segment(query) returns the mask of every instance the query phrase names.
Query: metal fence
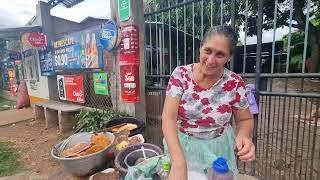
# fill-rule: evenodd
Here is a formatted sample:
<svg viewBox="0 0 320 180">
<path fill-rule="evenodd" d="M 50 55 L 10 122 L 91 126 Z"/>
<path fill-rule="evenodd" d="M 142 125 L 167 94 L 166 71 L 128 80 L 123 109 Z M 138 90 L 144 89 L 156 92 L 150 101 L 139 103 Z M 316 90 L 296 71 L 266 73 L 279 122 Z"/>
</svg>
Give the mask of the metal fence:
<svg viewBox="0 0 320 180">
<path fill-rule="evenodd" d="M 310 0 L 279 0 L 267 1 L 261 0 L 257 1 L 245 0 L 176 0 L 146 0 L 145 4 L 146 38 L 146 81 L 147 127 L 146 136 L 147 140 L 162 146 L 161 115 L 165 94 L 165 87 L 171 73 L 176 66 L 198 62 L 199 43 L 207 29 L 211 26 L 221 24 L 226 24 L 235 28 L 243 40 L 241 45 L 239 44 L 233 58 L 228 67 L 242 76 L 246 83 L 255 83 L 257 90 L 257 98 L 260 110 L 259 115 L 255 116 L 255 126 L 253 140 L 256 146 L 256 161 L 249 164 L 239 162 L 238 166 L 241 173 L 251 174 L 261 179 L 320 179 L 320 134 L 319 130 L 320 86 L 320 73 L 309 73 L 319 67 L 313 59 L 319 59 L 319 50 L 313 51 L 320 46 L 314 46 L 313 41 L 318 30 L 310 19 L 315 19 L 314 14 L 318 9 L 319 2 Z M 277 40 L 279 29 L 283 25 L 287 25 L 287 37 L 282 40 Z M 262 43 L 263 37 L 271 31 L 272 39 L 269 43 Z M 251 45 L 247 44 L 249 35 L 256 35 L 257 42 Z M 296 42 L 296 32 L 303 38 Z M 307 66 L 312 61 L 313 65 Z"/>
<path fill-rule="evenodd" d="M 95 93 L 94 89 L 94 85 L 93 74 L 95 71 L 74 71 L 70 72 L 63 72 L 63 75 L 81 75 L 83 76 L 84 84 L 84 91 L 85 103 L 83 104 L 78 104 L 83 106 L 101 109 L 104 109 L 108 107 L 113 107 L 112 104 L 111 95 L 99 95 Z M 74 102 L 65 101 L 63 102 L 72 103 Z M 73 104 L 77 104 L 79 103 L 75 103 Z M 63 101 L 64 100 L 61 100 L 59 101 Z"/>
</svg>

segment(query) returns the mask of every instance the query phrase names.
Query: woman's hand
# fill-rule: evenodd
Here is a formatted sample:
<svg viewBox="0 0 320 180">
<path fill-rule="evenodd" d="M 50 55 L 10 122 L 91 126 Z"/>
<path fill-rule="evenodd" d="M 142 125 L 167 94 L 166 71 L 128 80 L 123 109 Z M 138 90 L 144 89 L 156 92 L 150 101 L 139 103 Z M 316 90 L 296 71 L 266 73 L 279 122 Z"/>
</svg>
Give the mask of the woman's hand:
<svg viewBox="0 0 320 180">
<path fill-rule="evenodd" d="M 255 158 L 255 148 L 254 144 L 253 144 L 251 139 L 246 136 L 242 135 L 237 135 L 236 140 L 235 138 L 236 143 L 236 147 L 238 151 L 237 154 L 239 156 L 239 160 L 243 161 L 244 162 L 250 162 L 254 160 Z"/>
<path fill-rule="evenodd" d="M 169 176 L 169 180 L 187 180 L 187 167 L 186 162 L 182 160 L 183 161 L 177 162 L 173 162 L 170 172 Z"/>
<path fill-rule="evenodd" d="M 234 113 L 233 111 L 236 122 L 237 130 L 237 135 L 235 141 L 236 142 L 237 154 L 239 156 L 239 160 L 243 161 L 244 162 L 249 162 L 254 160 L 255 158 L 255 149 L 254 145 L 251 140 L 254 123 L 252 115 L 249 110 L 249 108 L 245 108 L 247 109 L 239 110 L 235 110 Z"/>
</svg>

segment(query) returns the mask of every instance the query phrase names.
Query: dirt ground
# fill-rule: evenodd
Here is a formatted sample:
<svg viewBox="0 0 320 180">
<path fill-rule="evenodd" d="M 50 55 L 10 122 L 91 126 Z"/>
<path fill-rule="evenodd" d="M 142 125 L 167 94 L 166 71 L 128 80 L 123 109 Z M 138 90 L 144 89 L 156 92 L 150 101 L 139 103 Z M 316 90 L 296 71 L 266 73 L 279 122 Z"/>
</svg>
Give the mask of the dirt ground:
<svg viewBox="0 0 320 180">
<path fill-rule="evenodd" d="M 46 130 L 44 122 L 40 122 L 33 120 L 26 121 L 11 125 L 2 127 L 0 127 L 0 141 L 5 142 L 12 142 L 19 151 L 20 156 L 21 160 L 25 166 L 26 170 L 35 172 L 43 177 L 49 177 L 58 172 L 63 170 L 63 166 L 53 159 L 51 157 L 50 152 L 53 145 L 59 141 L 58 132 L 58 127 L 54 127 Z"/>
</svg>

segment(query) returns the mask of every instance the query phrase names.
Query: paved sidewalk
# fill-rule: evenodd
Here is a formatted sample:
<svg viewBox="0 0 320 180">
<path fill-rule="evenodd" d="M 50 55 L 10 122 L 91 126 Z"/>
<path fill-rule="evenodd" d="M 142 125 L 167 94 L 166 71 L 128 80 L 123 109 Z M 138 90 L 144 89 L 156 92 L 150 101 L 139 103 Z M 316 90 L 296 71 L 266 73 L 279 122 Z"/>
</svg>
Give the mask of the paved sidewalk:
<svg viewBox="0 0 320 180">
<path fill-rule="evenodd" d="M 12 109 L 4 111 L 0 111 L 0 127 L 3 126 L 15 123 L 22 121 L 28 120 L 34 118 L 33 111 L 33 110 L 30 106 L 29 108 L 17 109 Z"/>
</svg>

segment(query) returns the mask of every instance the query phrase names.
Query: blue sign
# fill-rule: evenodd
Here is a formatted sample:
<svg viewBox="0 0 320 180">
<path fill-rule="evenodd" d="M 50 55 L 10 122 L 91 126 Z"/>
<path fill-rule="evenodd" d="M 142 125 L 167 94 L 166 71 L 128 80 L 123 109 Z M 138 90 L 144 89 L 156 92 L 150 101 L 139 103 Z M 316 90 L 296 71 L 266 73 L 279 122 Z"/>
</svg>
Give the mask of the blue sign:
<svg viewBox="0 0 320 180">
<path fill-rule="evenodd" d="M 22 58 L 21 59 L 21 54 L 18 52 L 11 51 L 10 53 L 9 51 L 9 58 L 12 60 L 21 60 Z"/>
<path fill-rule="evenodd" d="M 59 37 L 53 42 L 53 54 L 54 70 L 79 69 L 92 69 L 103 68 L 103 59 L 102 50 L 99 38 L 100 27 L 93 27 L 88 29 Z"/>
<path fill-rule="evenodd" d="M 55 75 L 55 73 L 53 67 L 53 63 L 52 54 L 51 50 L 47 49 L 42 49 L 44 50 L 40 50 L 39 53 L 40 66 L 41 74 L 44 76 L 48 76 Z"/>
<path fill-rule="evenodd" d="M 100 42 L 104 49 L 108 50 L 106 51 L 110 51 L 116 46 L 118 35 L 118 28 L 116 24 L 113 20 L 109 20 L 103 25 L 102 26 L 100 33 Z"/>
</svg>

